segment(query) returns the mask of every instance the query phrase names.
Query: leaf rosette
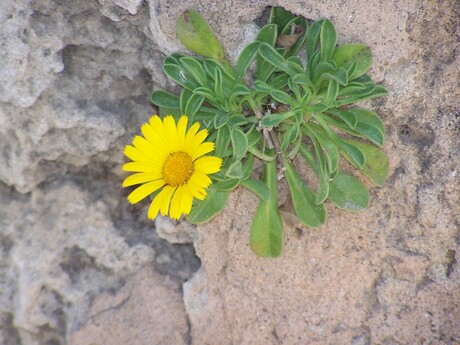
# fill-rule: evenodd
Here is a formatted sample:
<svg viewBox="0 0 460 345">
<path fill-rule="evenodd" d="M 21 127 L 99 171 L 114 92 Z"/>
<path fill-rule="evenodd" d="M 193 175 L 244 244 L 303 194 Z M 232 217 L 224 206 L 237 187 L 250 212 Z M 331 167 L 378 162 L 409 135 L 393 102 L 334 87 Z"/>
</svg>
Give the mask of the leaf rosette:
<svg viewBox="0 0 460 345">
<path fill-rule="evenodd" d="M 375 112 L 355 105 L 355 103 L 387 95 L 386 88 L 374 83 L 367 73 L 372 65 L 372 54 L 369 47 L 361 43 L 337 45 L 337 33 L 332 21 L 325 19 L 312 22 L 276 6 L 271 12 L 269 23 L 261 28 L 255 39 L 242 50 L 234 67 L 227 61 L 222 46 L 207 23 L 198 12 L 188 10 L 177 21 L 178 37 L 185 47 L 202 57 L 174 53 L 165 60 L 164 72 L 183 89 L 179 96 L 162 90 L 153 91 L 151 102 L 159 107 L 161 117 L 170 114 L 177 118 L 186 113 L 194 121 L 198 121 L 210 132 L 209 139 L 215 142 L 215 154 L 223 160 L 222 170 L 212 176 L 213 183 L 205 200 L 197 200 L 187 220 L 193 223 L 202 223 L 211 219 L 224 209 L 229 192 L 238 187 L 246 188 L 259 197 L 260 203 L 255 213 L 250 237 L 251 249 L 260 256 L 277 256 L 281 254 L 283 243 L 283 226 L 277 200 L 277 176 L 284 174 L 291 194 L 294 210 L 300 222 L 306 226 L 315 227 L 324 224 L 327 218 L 325 203 L 329 201 L 335 206 L 348 211 L 357 212 L 367 207 L 369 200 L 368 190 L 358 178 L 342 171 L 340 161 L 344 159 L 377 186 L 382 186 L 388 174 L 388 158 L 382 150 L 385 132 L 383 122 Z M 316 184 L 307 183 L 307 178 L 296 170 L 300 163 L 310 167 Z M 253 177 L 254 160 L 261 160 L 265 166 L 263 178 Z"/>
</svg>

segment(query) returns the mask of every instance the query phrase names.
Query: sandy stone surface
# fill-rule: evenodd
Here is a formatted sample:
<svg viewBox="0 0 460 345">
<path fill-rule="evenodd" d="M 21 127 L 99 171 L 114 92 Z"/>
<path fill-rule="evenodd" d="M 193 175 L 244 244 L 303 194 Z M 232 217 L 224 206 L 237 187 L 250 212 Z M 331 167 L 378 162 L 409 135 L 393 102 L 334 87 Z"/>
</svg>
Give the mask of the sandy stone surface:
<svg viewBox="0 0 460 345">
<path fill-rule="evenodd" d="M 386 344 L 460 344 L 460 84 L 460 5 L 457 0 L 280 1 L 110 0 L 68 2 L 57 0 L 21 0 L 0 2 L 0 219 L 0 345 L 159 344 L 286 344 Z M 123 148 L 154 111 L 147 100 L 153 88 L 176 90 L 161 71 L 162 60 L 170 53 L 181 49 L 174 32 L 176 16 L 188 7 L 198 10 L 208 19 L 233 62 L 266 19 L 267 6 L 280 5 L 309 19 L 332 18 L 339 34 L 339 42 L 363 42 L 370 46 L 375 57 L 370 75 L 389 89 L 389 96 L 365 104 L 380 113 L 387 128 L 385 150 L 390 159 L 391 175 L 383 188 L 371 187 L 371 207 L 359 214 L 345 213 L 328 204 L 328 224 L 313 230 L 288 223 L 283 256 L 275 260 L 256 258 L 248 246 L 249 230 L 258 199 L 242 189 L 232 193 L 225 212 L 209 223 L 197 228 L 165 219 L 147 221 L 147 202 L 132 206 L 125 201 L 129 191 L 121 189 Z M 291 207 L 284 197 L 280 199 L 284 211 L 289 212 Z"/>
<path fill-rule="evenodd" d="M 69 344 L 74 345 L 85 345 L 108 344 L 116 345 L 133 344 L 141 345 L 160 344 L 187 344 L 188 328 L 187 320 L 182 299 L 181 284 L 158 274 L 150 267 L 144 267 L 135 276 L 128 280 L 124 287 L 115 295 L 105 292 L 97 296 L 88 315 L 88 321 L 86 325 L 72 335 Z"/>
</svg>

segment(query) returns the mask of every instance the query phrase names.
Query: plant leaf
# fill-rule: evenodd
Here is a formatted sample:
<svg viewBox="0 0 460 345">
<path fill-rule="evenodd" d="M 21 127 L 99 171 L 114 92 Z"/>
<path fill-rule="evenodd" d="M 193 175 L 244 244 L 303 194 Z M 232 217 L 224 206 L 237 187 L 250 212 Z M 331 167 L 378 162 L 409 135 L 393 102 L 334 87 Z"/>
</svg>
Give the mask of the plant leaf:
<svg viewBox="0 0 460 345">
<path fill-rule="evenodd" d="M 281 32 L 292 19 L 295 18 L 295 15 L 289 11 L 286 10 L 282 7 L 273 7 L 270 14 L 269 23 L 277 25 L 278 31 L 279 32 Z"/>
<path fill-rule="evenodd" d="M 329 185 L 328 180 L 324 166 L 324 162 L 322 160 L 323 158 L 320 153 L 319 155 L 315 145 L 315 149 L 317 161 L 314 160 L 312 154 L 308 150 L 307 146 L 302 143 L 299 148 L 301 156 L 305 159 L 310 166 L 318 177 L 318 183 L 319 183 L 316 196 L 314 201 L 316 205 L 322 204 L 327 198 L 329 193 Z"/>
<path fill-rule="evenodd" d="M 274 47 L 278 33 L 278 29 L 277 25 L 273 24 L 268 24 L 261 28 L 256 38 L 256 41 L 263 42 L 268 44 L 273 47 Z M 275 67 L 270 64 L 259 55 L 256 58 L 256 73 L 257 79 L 265 81 L 268 79 L 275 69 Z"/>
<path fill-rule="evenodd" d="M 241 52 L 238 58 L 236 69 L 237 78 L 236 76 L 236 82 L 240 83 L 243 79 L 245 75 L 247 70 L 258 55 L 259 45 L 260 47 L 260 43 L 258 40 L 247 45 Z"/>
<path fill-rule="evenodd" d="M 240 184 L 240 180 L 238 179 L 225 179 L 227 180 L 217 182 L 212 185 L 212 187 L 214 190 L 223 191 L 230 191 L 236 188 Z"/>
<path fill-rule="evenodd" d="M 196 80 L 193 77 L 184 67 L 173 64 L 165 64 L 163 68 L 166 74 L 177 83 L 188 90 L 192 91 L 200 86 Z"/>
<path fill-rule="evenodd" d="M 320 61 L 326 61 L 330 60 L 334 52 L 335 47 L 337 42 L 337 34 L 335 28 L 333 24 L 330 20 L 326 19 L 322 22 L 320 38 L 321 45 L 320 52 L 321 50 L 320 57 Z"/>
<path fill-rule="evenodd" d="M 194 121 L 195 115 L 201 107 L 203 103 L 204 99 L 203 97 L 197 94 L 192 94 L 192 95 L 188 100 L 186 105 L 185 108 L 184 114 L 185 114 L 189 116 L 191 120 L 190 122 L 193 123 Z"/>
<path fill-rule="evenodd" d="M 227 177 L 237 179 L 241 179 L 243 176 L 243 168 L 242 164 L 240 160 L 237 160 L 230 164 L 225 173 Z"/>
<path fill-rule="evenodd" d="M 349 139 L 348 141 L 355 146 L 359 148 L 366 158 L 366 162 L 365 166 L 361 170 L 364 175 L 372 182 L 376 185 L 380 187 L 384 185 L 385 181 L 389 174 L 389 162 L 388 158 L 384 152 L 380 149 L 372 145 L 364 143 Z"/>
<path fill-rule="evenodd" d="M 233 158 L 236 160 L 241 160 L 246 153 L 248 149 L 248 140 L 246 136 L 240 129 L 236 128 L 232 128 L 231 133 L 231 139 L 233 150 Z"/>
<path fill-rule="evenodd" d="M 296 101 L 287 93 L 283 91 L 279 90 L 274 90 L 270 91 L 270 95 L 271 95 L 273 99 L 279 103 L 295 106 L 293 105 L 296 105 Z"/>
<path fill-rule="evenodd" d="M 325 223 L 327 214 L 324 204 L 315 205 L 315 196 L 314 194 L 301 179 L 291 162 L 285 161 L 285 166 L 286 168 L 285 173 L 290 191 L 295 211 L 302 223 L 307 226 L 316 227 Z"/>
<path fill-rule="evenodd" d="M 349 70 L 354 62 L 356 65 L 354 70 L 349 76 L 349 80 L 355 79 L 363 75 L 368 71 L 372 64 L 372 54 L 370 48 L 364 44 L 356 43 L 342 45 L 336 48 L 332 57 L 333 60 L 336 61 L 338 67 L 342 67 Z"/>
<path fill-rule="evenodd" d="M 313 56 L 318 46 L 318 45 L 320 38 L 320 34 L 322 26 L 322 20 L 318 20 L 313 23 L 308 29 L 307 34 L 306 45 L 307 57 L 309 62 L 309 66 L 313 58 Z"/>
<path fill-rule="evenodd" d="M 384 142 L 384 125 L 382 121 L 378 115 L 374 112 L 370 110 L 359 108 L 353 108 L 348 110 L 355 115 L 357 119 L 357 123 L 354 129 L 361 134 L 376 144 L 382 146 Z"/>
<path fill-rule="evenodd" d="M 333 204 L 339 208 L 344 209 L 348 211 L 357 212 L 361 211 L 367 207 L 369 202 L 369 193 L 365 187 L 356 177 L 348 175 L 342 172 L 340 172 L 334 180 L 330 182 L 329 198 Z"/>
<path fill-rule="evenodd" d="M 260 125 L 266 127 L 273 127 L 277 125 L 288 118 L 292 117 L 295 113 L 296 112 L 290 111 L 289 112 L 279 113 L 274 113 L 264 116 L 260 122 Z"/>
<path fill-rule="evenodd" d="M 292 77 L 299 73 L 295 69 L 291 67 L 281 54 L 270 45 L 266 43 L 261 43 L 259 50 L 259 55 L 265 60 L 272 65 L 281 70 L 287 73 Z"/>
<path fill-rule="evenodd" d="M 267 185 L 263 182 L 259 180 L 249 178 L 245 180 L 241 181 L 240 185 L 250 191 L 257 196 L 261 200 L 265 202 L 269 202 L 270 195 L 270 191 Z"/>
<path fill-rule="evenodd" d="M 206 75 L 206 73 L 201 63 L 195 58 L 188 56 L 186 56 L 179 59 L 182 65 L 194 78 L 201 86 L 208 86 L 208 79 Z"/>
<path fill-rule="evenodd" d="M 230 129 L 228 125 L 226 125 L 218 129 L 215 147 L 215 153 L 217 157 L 224 157 L 224 153 L 225 153 L 229 145 L 230 141 Z"/>
<path fill-rule="evenodd" d="M 219 40 L 217 39 L 207 21 L 203 18 L 199 12 L 192 10 L 187 10 L 179 16 L 176 25 L 176 32 L 181 43 L 188 49 L 193 52 L 204 56 L 213 58 L 219 61 L 226 61 L 225 53 Z"/>
<path fill-rule="evenodd" d="M 228 123 L 229 119 L 229 113 L 225 112 L 221 112 L 217 114 L 216 115 L 214 118 L 214 126 L 217 130 L 218 129 L 224 126 Z"/>
<path fill-rule="evenodd" d="M 270 197 L 268 203 L 261 200 L 254 216 L 250 232 L 250 247 L 255 254 L 262 257 L 277 257 L 281 254 L 283 246 L 283 224 L 279 209 L 277 198 L 277 183 L 276 162 L 264 162 L 264 180 L 270 191 Z"/>
<path fill-rule="evenodd" d="M 162 107 L 176 109 L 180 109 L 180 100 L 178 96 L 163 90 L 155 90 L 152 94 L 150 100 L 153 104 Z"/>
<path fill-rule="evenodd" d="M 207 191 L 207 197 L 203 200 L 197 200 L 193 206 L 191 211 L 187 218 L 190 223 L 197 224 L 201 224 L 207 222 L 222 212 L 224 208 L 228 198 L 229 192 L 225 191 L 219 191 L 209 188 Z"/>
<path fill-rule="evenodd" d="M 243 180 L 247 180 L 251 175 L 253 169 L 254 161 L 254 155 L 248 152 L 247 157 L 242 169 L 243 174 L 241 179 Z"/>
</svg>

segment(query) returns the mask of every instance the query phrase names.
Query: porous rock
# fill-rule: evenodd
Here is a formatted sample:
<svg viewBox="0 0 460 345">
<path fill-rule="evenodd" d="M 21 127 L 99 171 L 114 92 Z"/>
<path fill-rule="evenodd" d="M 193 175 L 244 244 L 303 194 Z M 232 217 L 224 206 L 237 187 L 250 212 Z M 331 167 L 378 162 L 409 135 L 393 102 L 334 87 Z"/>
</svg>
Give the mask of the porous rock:
<svg viewBox="0 0 460 345">
<path fill-rule="evenodd" d="M 453 344 L 459 343 L 460 306 L 459 229 L 460 93 L 458 87 L 460 59 L 458 34 L 460 7 L 456 1 L 325 1 L 264 0 L 223 2 L 154 0 L 111 0 L 67 2 L 58 0 L 18 1 L 0 3 L 0 230 L 0 344 L 53 344 L 105 342 L 165 343 L 222 344 Z M 342 212 L 329 205 L 328 224 L 314 229 L 301 228 L 292 218 L 286 231 L 283 256 L 273 260 L 257 258 L 248 246 L 250 222 L 258 201 L 251 193 L 238 189 L 232 193 L 224 213 L 199 228 L 158 219 L 158 235 L 146 216 L 147 202 L 132 207 L 125 201 L 128 191 L 121 191 L 123 148 L 154 111 L 147 101 L 153 87 L 177 91 L 160 69 L 165 55 L 183 50 L 175 35 L 175 18 L 189 7 L 199 11 L 207 18 L 234 63 L 243 46 L 252 40 L 267 16 L 267 6 L 280 6 L 309 19 L 330 18 L 337 27 L 339 43 L 360 42 L 370 45 L 375 59 L 370 75 L 389 89 L 388 97 L 365 103 L 381 114 L 388 132 L 384 149 L 390 159 L 391 175 L 383 188 L 371 188 L 371 205 L 358 215 Z M 289 212 L 285 197 L 281 198 L 283 210 Z M 180 283 L 185 280 L 182 307 Z M 188 243 L 193 240 L 199 260 Z"/>
</svg>

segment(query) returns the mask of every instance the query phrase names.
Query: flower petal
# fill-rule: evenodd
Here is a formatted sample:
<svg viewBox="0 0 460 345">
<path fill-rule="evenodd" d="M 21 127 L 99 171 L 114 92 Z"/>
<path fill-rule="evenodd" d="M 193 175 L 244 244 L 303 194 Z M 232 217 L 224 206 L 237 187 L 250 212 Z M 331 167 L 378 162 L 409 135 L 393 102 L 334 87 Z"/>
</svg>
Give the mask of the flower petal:
<svg viewBox="0 0 460 345">
<path fill-rule="evenodd" d="M 153 181 L 161 179 L 162 176 L 161 173 L 155 172 L 157 173 L 147 172 L 142 172 L 140 173 L 134 174 L 129 176 L 123 181 L 122 186 L 122 187 L 126 187 L 134 185 Z"/>
<path fill-rule="evenodd" d="M 165 117 L 163 121 L 164 125 L 164 129 L 166 138 L 170 141 L 171 149 L 176 152 L 180 150 L 178 139 L 178 134 L 176 124 L 174 119 L 173 116 L 169 115 Z"/>
<path fill-rule="evenodd" d="M 189 180 L 189 181 L 186 185 L 189 191 L 190 195 L 191 195 L 199 200 L 203 200 L 206 198 L 207 194 L 207 193 L 204 188 L 200 186 L 193 181 Z"/>
<path fill-rule="evenodd" d="M 190 192 L 186 185 L 185 184 L 182 196 L 181 205 L 181 209 L 183 213 L 187 215 L 190 213 L 192 206 L 193 200 L 193 196 Z"/>
<path fill-rule="evenodd" d="M 210 178 L 205 174 L 201 172 L 197 171 L 195 171 L 191 177 L 190 176 L 189 182 L 192 182 L 199 186 L 203 188 L 206 188 L 210 186 L 212 182 Z"/>
<path fill-rule="evenodd" d="M 180 148 L 184 147 L 186 132 L 188 120 L 188 117 L 186 116 L 181 116 L 181 117 L 177 125 L 177 134 L 179 146 Z"/>
<path fill-rule="evenodd" d="M 167 140 L 163 133 L 157 129 L 155 130 L 150 123 L 146 123 L 141 126 L 141 131 L 144 136 L 148 142 L 150 142 L 156 148 L 163 148 L 167 144 Z"/>
<path fill-rule="evenodd" d="M 220 170 L 222 163 L 222 159 L 214 156 L 203 156 L 205 157 L 198 158 L 194 163 L 194 169 L 199 172 L 201 172 L 205 174 L 212 174 L 217 172 Z"/>
<path fill-rule="evenodd" d="M 157 167 L 150 163 L 144 162 L 128 162 L 130 163 L 126 163 L 122 166 L 122 170 L 126 171 L 135 172 L 154 172 L 158 171 Z"/>
<path fill-rule="evenodd" d="M 133 146 L 136 148 L 140 151 L 141 151 L 144 156 L 149 157 L 153 156 L 156 150 L 156 148 L 148 141 L 143 137 L 139 136 L 135 136 L 133 140 Z"/>
<path fill-rule="evenodd" d="M 184 186 L 178 186 L 172 198 L 170 206 L 170 210 L 169 214 L 170 218 L 175 219 L 179 219 L 182 214 L 181 203 L 183 194 Z"/>
<path fill-rule="evenodd" d="M 193 140 L 196 134 L 199 129 L 200 125 L 197 121 L 196 123 L 194 123 L 188 131 L 186 135 L 184 143 L 184 147 L 188 150 L 189 147 L 191 147 Z M 191 151 L 186 151 L 189 152 Z"/>
<path fill-rule="evenodd" d="M 143 199 L 154 192 L 160 188 L 165 184 L 164 180 L 159 180 L 151 182 L 142 185 L 137 188 L 132 192 L 128 195 L 128 201 L 132 204 L 136 203 Z"/>
<path fill-rule="evenodd" d="M 166 185 L 162 191 L 163 195 L 163 199 L 161 201 L 160 207 L 160 211 L 163 216 L 166 216 L 168 212 L 170 204 L 171 198 L 176 188 Z"/>
<path fill-rule="evenodd" d="M 214 150 L 214 143 L 210 142 L 207 142 L 200 144 L 198 147 L 192 150 L 191 151 L 192 159 L 195 160 L 200 157 Z"/>
<path fill-rule="evenodd" d="M 190 147 L 191 152 L 193 152 L 201 145 L 208 135 L 208 131 L 205 129 L 204 129 L 200 131 L 194 136 L 192 141 L 189 147 Z"/>
<path fill-rule="evenodd" d="M 133 161 L 138 161 L 149 162 L 149 157 L 142 152 L 136 148 L 130 145 L 127 145 L 124 150 L 124 153 L 126 157 L 127 157 Z"/>
</svg>

